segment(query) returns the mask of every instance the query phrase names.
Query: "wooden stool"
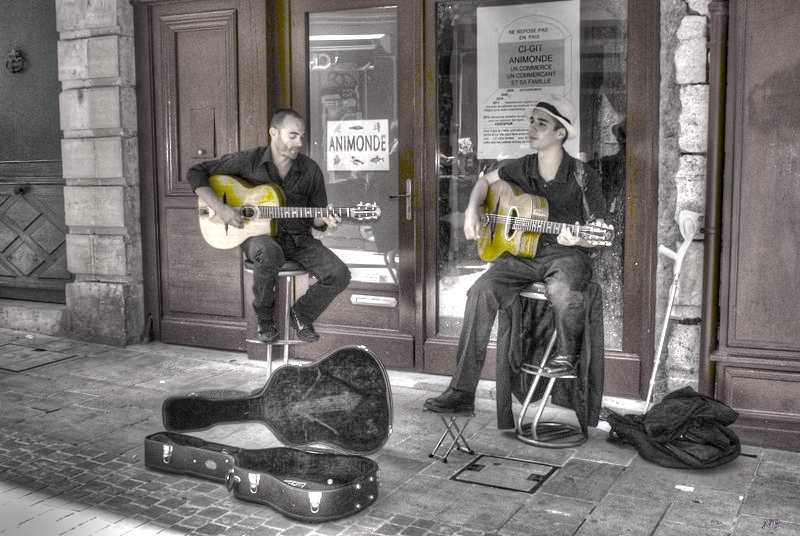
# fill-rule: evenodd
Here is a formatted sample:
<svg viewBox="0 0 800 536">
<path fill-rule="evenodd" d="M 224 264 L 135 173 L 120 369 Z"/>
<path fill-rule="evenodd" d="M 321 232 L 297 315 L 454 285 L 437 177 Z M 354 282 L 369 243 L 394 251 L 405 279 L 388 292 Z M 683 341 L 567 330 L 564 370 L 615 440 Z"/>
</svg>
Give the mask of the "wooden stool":
<svg viewBox="0 0 800 536">
<path fill-rule="evenodd" d="M 289 357 L 289 346 L 307 343 L 298 339 L 291 338 L 291 330 L 290 311 L 296 300 L 296 277 L 307 275 L 306 270 L 299 264 L 293 261 L 285 261 L 281 266 L 278 273 L 279 284 L 282 278 L 285 283 L 285 292 L 282 324 L 283 332 L 283 337 L 271 343 L 264 343 L 256 338 L 258 319 L 254 313 L 248 315 L 247 337 L 246 342 L 248 346 L 248 359 L 261 359 L 257 355 L 257 348 L 266 347 L 266 360 L 268 364 L 268 376 L 272 372 L 272 350 L 274 346 L 283 346 L 283 363 L 288 365 Z M 245 279 L 245 295 L 251 303 L 253 298 L 252 291 L 252 283 L 253 263 L 245 259 L 244 263 Z M 251 312 L 252 307 L 248 307 Z"/>
<path fill-rule="evenodd" d="M 474 452 L 470 447 L 466 439 L 463 435 L 470 421 L 474 417 L 474 413 L 437 413 L 444 425 L 445 429 L 437 443 L 429 455 L 430 458 L 435 458 L 447 463 L 447 458 L 451 452 L 455 449 L 472 455 Z M 459 418 L 463 418 L 463 424 L 458 423 Z M 443 454 L 438 454 L 441 449 L 445 450 Z M 446 442 L 449 436 L 449 442 Z"/>
<path fill-rule="evenodd" d="M 587 436 L 580 428 L 570 424 L 555 422 L 542 422 L 541 419 L 556 381 L 561 380 L 576 379 L 577 375 L 566 373 L 550 373 L 545 370 L 547 362 L 552 355 L 558 333 L 554 330 L 539 366 L 526 363 L 522 365 L 521 371 L 534 377 L 532 384 L 528 390 L 516 423 L 516 437 L 524 443 L 536 446 L 550 448 L 563 448 L 579 446 L 587 440 Z M 529 424 L 523 423 L 541 378 L 547 378 L 548 382 L 543 395 L 539 402 L 533 421 Z M 544 282 L 536 282 L 519 294 L 522 298 L 547 301 Z"/>
</svg>

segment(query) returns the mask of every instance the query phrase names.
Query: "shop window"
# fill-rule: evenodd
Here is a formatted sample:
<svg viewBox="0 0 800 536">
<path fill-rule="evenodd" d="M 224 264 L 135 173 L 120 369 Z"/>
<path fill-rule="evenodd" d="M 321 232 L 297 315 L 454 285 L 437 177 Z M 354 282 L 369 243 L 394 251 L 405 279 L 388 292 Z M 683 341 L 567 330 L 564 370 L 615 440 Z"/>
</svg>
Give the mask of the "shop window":
<svg viewBox="0 0 800 536">
<path fill-rule="evenodd" d="M 524 110 L 537 96 L 552 92 L 567 96 L 579 107 L 579 136 L 566 145 L 567 151 L 597 170 L 602 181 L 610 222 L 616 229 L 613 245 L 595 250 L 595 278 L 603 287 L 606 348 L 613 351 L 622 349 L 623 267 L 625 224 L 627 21 L 627 0 L 572 0 L 549 2 L 510 2 L 501 6 L 488 1 L 436 2 L 437 148 L 438 172 L 437 337 L 457 337 L 460 330 L 466 291 L 488 266 L 478 255 L 474 242 L 463 239 L 463 213 L 471 190 L 480 173 L 495 166 L 504 159 L 530 152 Z"/>
</svg>

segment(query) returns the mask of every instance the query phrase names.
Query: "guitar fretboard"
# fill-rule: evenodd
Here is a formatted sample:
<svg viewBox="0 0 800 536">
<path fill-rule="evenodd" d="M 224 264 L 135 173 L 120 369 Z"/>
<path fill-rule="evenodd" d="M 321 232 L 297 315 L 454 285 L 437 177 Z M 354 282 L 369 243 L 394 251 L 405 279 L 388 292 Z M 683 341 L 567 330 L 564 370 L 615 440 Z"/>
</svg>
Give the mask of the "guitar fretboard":
<svg viewBox="0 0 800 536">
<path fill-rule="evenodd" d="M 280 206 L 263 205 L 258 206 L 260 218 L 271 219 L 298 218 L 310 218 L 325 217 L 334 214 L 343 217 L 349 218 L 353 209 L 350 207 L 334 207 L 330 208 L 324 207 L 286 207 Z M 240 207 L 243 209 L 250 207 Z"/>
<path fill-rule="evenodd" d="M 514 230 L 518 230 L 540 234 L 559 234 L 563 226 L 566 225 L 574 235 L 578 235 L 581 230 L 581 226 L 561 223 L 545 220 L 541 220 L 496 214 L 488 214 L 484 216 L 489 223 L 497 223 L 509 226 Z"/>
</svg>

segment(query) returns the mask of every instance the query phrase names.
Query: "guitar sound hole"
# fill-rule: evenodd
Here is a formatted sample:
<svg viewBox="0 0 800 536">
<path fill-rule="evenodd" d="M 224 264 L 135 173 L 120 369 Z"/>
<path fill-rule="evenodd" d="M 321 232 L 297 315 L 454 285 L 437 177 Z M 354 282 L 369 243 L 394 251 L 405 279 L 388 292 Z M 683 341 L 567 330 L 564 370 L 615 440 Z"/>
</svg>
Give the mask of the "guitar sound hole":
<svg viewBox="0 0 800 536">
<path fill-rule="evenodd" d="M 241 211 L 241 215 L 245 218 L 252 218 L 255 216 L 256 212 L 254 207 L 242 207 Z"/>
<path fill-rule="evenodd" d="M 519 216 L 519 211 L 517 207 L 510 207 L 508 211 L 507 224 L 504 230 L 505 235 L 505 239 L 508 241 L 512 240 L 516 232 L 514 228 L 515 219 Z"/>
</svg>

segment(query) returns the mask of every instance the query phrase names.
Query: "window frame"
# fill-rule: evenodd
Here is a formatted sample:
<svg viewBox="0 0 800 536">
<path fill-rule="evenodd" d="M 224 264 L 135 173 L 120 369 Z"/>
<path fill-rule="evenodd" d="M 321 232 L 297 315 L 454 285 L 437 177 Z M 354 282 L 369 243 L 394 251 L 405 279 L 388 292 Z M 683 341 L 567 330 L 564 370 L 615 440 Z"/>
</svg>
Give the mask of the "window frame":
<svg viewBox="0 0 800 536">
<path fill-rule="evenodd" d="M 658 3 L 628 0 L 627 113 L 626 224 L 624 235 L 623 333 L 621 350 L 607 350 L 605 357 L 605 393 L 609 395 L 644 398 L 653 364 L 654 348 L 656 286 L 660 76 L 660 37 L 657 29 L 660 23 L 660 11 Z M 437 168 L 437 106 L 438 84 L 436 73 L 436 5 L 442 0 L 425 0 L 425 109 L 426 127 L 424 176 L 427 190 L 436 188 Z M 437 267 L 436 247 L 426 247 L 425 252 L 425 285 L 424 372 L 450 374 L 457 339 L 437 337 L 437 284 L 435 276 Z M 436 237 L 438 233 L 437 192 L 423 200 L 425 213 L 423 236 Z M 494 345 L 490 345 L 484 372 L 487 378 L 494 376 Z M 480 5 L 504 5 L 510 1 L 486 1 Z"/>
</svg>

